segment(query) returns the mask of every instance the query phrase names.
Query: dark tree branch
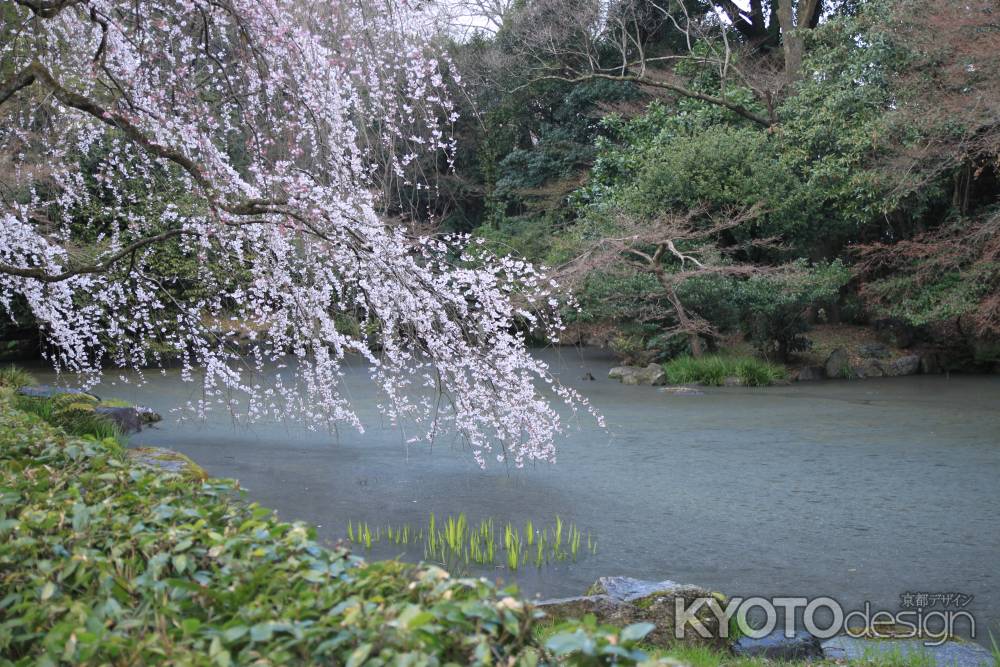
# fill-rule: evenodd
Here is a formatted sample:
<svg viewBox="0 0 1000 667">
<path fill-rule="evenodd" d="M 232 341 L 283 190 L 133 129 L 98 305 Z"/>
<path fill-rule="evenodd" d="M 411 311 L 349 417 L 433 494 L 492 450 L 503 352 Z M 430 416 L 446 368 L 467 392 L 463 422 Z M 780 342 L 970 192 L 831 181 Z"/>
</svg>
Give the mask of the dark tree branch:
<svg viewBox="0 0 1000 667">
<path fill-rule="evenodd" d="M 13 75 L 0 85 L 0 107 L 10 98 L 19 91 L 35 83 L 36 78 L 34 72 L 30 66 Z"/>
<path fill-rule="evenodd" d="M 15 3 L 27 8 L 40 18 L 53 18 L 65 9 L 78 4 L 85 4 L 88 0 L 15 0 Z"/>
<path fill-rule="evenodd" d="M 776 123 L 776 119 L 763 116 L 753 112 L 742 105 L 723 98 L 694 91 L 679 85 L 645 76 L 627 74 L 623 75 L 617 75 L 600 72 L 590 72 L 573 77 L 550 75 L 538 77 L 527 84 L 514 88 L 514 93 L 539 81 L 550 80 L 576 84 L 596 79 L 603 79 L 615 81 L 630 82 L 645 86 L 668 90 L 684 97 L 695 99 L 711 104 L 723 107 L 744 118 L 766 127 L 770 127 Z"/>
</svg>

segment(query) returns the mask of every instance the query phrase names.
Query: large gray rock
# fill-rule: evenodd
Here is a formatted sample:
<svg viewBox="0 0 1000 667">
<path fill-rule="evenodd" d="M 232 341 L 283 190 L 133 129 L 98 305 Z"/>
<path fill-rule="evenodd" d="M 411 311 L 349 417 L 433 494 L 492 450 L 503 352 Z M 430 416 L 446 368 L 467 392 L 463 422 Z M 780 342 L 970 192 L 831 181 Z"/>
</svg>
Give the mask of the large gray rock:
<svg viewBox="0 0 1000 667">
<path fill-rule="evenodd" d="M 943 372 L 941 360 L 940 356 L 936 353 L 923 354 L 920 359 L 920 373 L 926 375 L 935 374 L 939 374 Z"/>
<path fill-rule="evenodd" d="M 879 343 L 865 343 L 858 346 L 857 349 L 858 355 L 863 358 L 880 359 L 885 359 L 891 356 L 891 351 L 885 344 Z"/>
<path fill-rule="evenodd" d="M 189 478 L 200 481 L 207 479 L 207 475 L 204 470 L 185 455 L 169 449 L 156 447 L 140 447 L 127 449 L 126 453 L 130 460 L 136 463 L 170 473 L 182 475 Z"/>
<path fill-rule="evenodd" d="M 162 417 L 154 411 L 148 408 L 140 406 L 103 406 L 99 405 L 94 407 L 95 414 L 99 414 L 114 422 L 122 433 L 127 434 L 139 432 L 144 425 L 161 421 Z"/>
<path fill-rule="evenodd" d="M 921 359 L 919 355 L 907 355 L 891 362 L 886 369 L 886 375 L 893 377 L 912 375 L 917 373 L 920 369 L 921 365 Z"/>
<path fill-rule="evenodd" d="M 762 657 L 771 660 L 787 661 L 798 660 L 809 660 L 815 658 L 821 658 L 823 654 L 822 647 L 819 639 L 808 632 L 803 630 L 797 632 L 791 637 L 784 637 L 784 630 L 777 630 L 762 638 L 742 637 L 732 645 L 732 650 L 737 655 L 751 657 Z"/>
<path fill-rule="evenodd" d="M 625 577 L 602 577 L 590 588 L 585 596 L 541 601 L 535 605 L 552 618 L 559 619 L 593 614 L 600 623 L 622 627 L 634 623 L 649 622 L 656 627 L 645 640 L 656 645 L 684 644 L 689 645 L 706 645 L 722 648 L 728 645 L 728 639 L 720 629 L 717 616 L 706 604 L 702 604 L 685 630 L 682 637 L 678 637 L 674 629 L 678 598 L 688 607 L 701 598 L 712 600 L 712 604 L 724 606 L 726 597 L 701 587 L 669 581 L 652 582 Z"/>
<path fill-rule="evenodd" d="M 849 353 L 846 349 L 841 347 L 832 351 L 828 357 L 824 365 L 826 376 L 830 378 L 846 378 L 851 377 L 852 373 Z"/>
<path fill-rule="evenodd" d="M 99 414 L 112 421 L 123 434 L 129 434 L 138 432 L 142 429 L 143 422 L 139 412 L 135 407 L 120 407 L 98 406 L 94 408 L 94 414 Z"/>
<path fill-rule="evenodd" d="M 824 366 L 806 366 L 798 370 L 796 377 L 794 378 L 798 381 L 816 381 L 824 379 L 826 376 L 826 372 Z"/>
<path fill-rule="evenodd" d="M 162 421 L 162 417 L 160 414 L 149 408 L 144 406 L 135 406 L 135 410 L 139 413 L 140 418 L 143 424 L 149 424 Z"/>
<path fill-rule="evenodd" d="M 886 375 L 886 364 L 878 360 L 870 358 L 865 358 L 857 365 L 852 367 L 852 373 L 855 378 L 867 378 L 882 377 Z"/>
<path fill-rule="evenodd" d="M 652 363 L 644 367 L 626 366 L 615 367 L 610 370 L 608 375 L 609 379 L 619 379 L 623 384 L 630 385 L 651 385 L 656 386 L 665 385 L 667 382 L 666 374 L 660 365 Z"/>
<path fill-rule="evenodd" d="M 869 639 L 838 636 L 821 643 L 823 654 L 826 659 L 839 661 L 872 660 L 882 656 L 898 656 L 905 659 L 909 656 L 923 656 L 919 659 L 919 664 L 927 664 L 928 658 L 939 667 L 993 667 L 995 663 L 990 651 L 977 644 L 958 641 L 947 641 L 938 646 L 925 646 L 921 639 Z"/>
<path fill-rule="evenodd" d="M 599 577 L 588 591 L 588 595 L 606 596 L 618 602 L 631 602 L 640 598 L 656 593 L 673 591 L 684 585 L 670 580 L 655 582 L 621 576 Z"/>
</svg>

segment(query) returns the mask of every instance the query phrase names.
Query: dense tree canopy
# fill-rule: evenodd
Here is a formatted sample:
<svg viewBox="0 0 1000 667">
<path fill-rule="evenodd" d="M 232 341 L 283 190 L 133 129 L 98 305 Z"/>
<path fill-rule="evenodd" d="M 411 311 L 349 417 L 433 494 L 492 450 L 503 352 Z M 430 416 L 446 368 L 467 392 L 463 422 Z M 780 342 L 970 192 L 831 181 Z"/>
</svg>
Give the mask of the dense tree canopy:
<svg viewBox="0 0 1000 667">
<path fill-rule="evenodd" d="M 865 0 L 850 2 L 693 2 L 637 0 L 577 3 L 573 13 L 562 0 L 536 0 L 512 5 L 497 34 L 452 45 L 477 100 L 494 100 L 480 133 L 462 137 L 490 148 L 490 165 L 468 160 L 468 145 L 458 155 L 458 174 L 482 186 L 464 190 L 484 199 L 485 207 L 456 206 L 453 211 L 487 211 L 477 218 L 453 219 L 461 229 L 476 228 L 496 246 L 571 269 L 584 312 L 568 313 L 571 320 L 618 331 L 627 348 L 649 346 L 666 356 L 688 347 L 668 334 L 689 328 L 711 344 L 717 334 L 736 329 L 780 355 L 793 354 L 806 317 L 821 311 L 863 322 L 891 316 L 925 328 L 947 323 L 950 344 L 997 333 L 996 294 L 1000 285 L 995 245 L 998 202 L 998 39 L 993 2 L 948 3 Z M 655 279 L 633 266 L 636 249 L 658 259 L 658 271 L 685 273 L 677 256 L 648 241 L 665 220 L 698 220 L 705 224 L 675 243 L 681 253 L 715 263 L 715 275 L 677 283 L 676 292 L 691 325 L 685 328 Z M 591 278 L 579 279 L 581 261 L 601 239 L 618 248 L 629 237 L 617 261 L 590 262 Z M 586 92 L 586 102 L 567 120 L 552 114 Z M 779 292 L 793 305 L 776 312 L 768 305 Z M 786 322 L 762 327 L 761 311 Z M 738 223 L 719 228 L 720 215 Z M 545 98 L 544 107 L 523 103 Z M 492 124 L 502 118 L 502 135 Z"/>
</svg>

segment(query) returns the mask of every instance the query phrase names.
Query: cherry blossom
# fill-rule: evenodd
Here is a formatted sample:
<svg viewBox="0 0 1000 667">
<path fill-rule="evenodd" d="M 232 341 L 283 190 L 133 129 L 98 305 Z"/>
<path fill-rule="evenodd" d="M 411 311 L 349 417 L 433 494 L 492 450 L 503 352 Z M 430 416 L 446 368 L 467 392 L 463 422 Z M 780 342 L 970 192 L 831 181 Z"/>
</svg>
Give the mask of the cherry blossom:
<svg viewBox="0 0 1000 667">
<path fill-rule="evenodd" d="M 555 461 L 555 442 L 564 425 L 553 403 L 591 410 L 584 399 L 555 380 L 546 365 L 528 353 L 523 332 L 530 329 L 555 339 L 560 330 L 557 286 L 527 262 L 492 256 L 467 237 L 420 234 L 385 218 L 385 174 L 404 179 L 421 154 L 449 161 L 455 146 L 448 129 L 457 116 L 447 96 L 448 61 L 425 35 L 409 30 L 408 5 L 371 8 L 347 2 L 305 4 L 274 0 L 182 0 L 123 3 L 106 0 L 22 0 L 0 3 L 4 37 L 0 49 L 0 113 L 0 172 L 0 304 L 12 317 L 23 302 L 43 329 L 49 358 L 58 370 L 79 374 L 91 385 L 111 368 L 139 370 L 178 357 L 184 379 L 200 384 L 200 398 L 189 407 L 198 414 L 222 405 L 253 419 L 301 418 L 309 426 L 346 424 L 364 428 L 343 389 L 344 366 L 360 356 L 381 393 L 380 409 L 391 421 L 407 425 L 414 441 L 429 441 L 448 428 L 463 435 L 480 466 L 493 458 L 519 466 L 531 461 Z M 196 274 L 181 274 L 157 252 L 170 243 Z M 244 332 L 241 346 L 219 332 L 229 322 Z M 265 369 L 279 368 L 276 381 L 260 381 Z"/>
</svg>

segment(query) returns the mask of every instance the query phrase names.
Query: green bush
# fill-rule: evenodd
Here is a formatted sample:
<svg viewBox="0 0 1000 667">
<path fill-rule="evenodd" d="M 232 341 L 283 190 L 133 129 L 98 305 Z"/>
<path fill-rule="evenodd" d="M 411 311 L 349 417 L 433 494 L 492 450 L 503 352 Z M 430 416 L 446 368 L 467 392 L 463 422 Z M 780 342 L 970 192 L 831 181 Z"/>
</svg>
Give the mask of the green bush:
<svg viewBox="0 0 1000 667">
<path fill-rule="evenodd" d="M 455 579 L 437 567 L 389 561 L 367 563 L 343 551 L 319 547 L 312 527 L 278 521 L 270 510 L 240 501 L 235 483 L 213 479 L 204 483 L 129 462 L 113 441 L 74 437 L 14 407 L 9 390 L 0 393 L 0 597 L 0 663 L 17 665 L 144 664 L 199 665 L 259 664 L 433 665 L 454 664 L 633 664 L 645 656 L 634 650 L 644 628 L 617 630 L 570 623 L 561 633 L 578 637 L 546 646 L 535 635 L 538 612 L 485 579 Z"/>
<path fill-rule="evenodd" d="M 736 377 L 746 386 L 767 386 L 786 376 L 785 367 L 750 357 L 741 357 L 721 355 L 708 355 L 698 358 L 688 356 L 678 357 L 663 365 L 669 382 L 675 384 L 698 383 L 711 386 L 722 386 L 728 378 Z"/>
<path fill-rule="evenodd" d="M 810 342 L 802 335 L 810 328 L 805 315 L 808 309 L 829 307 L 837 301 L 840 289 L 850 280 L 851 271 L 838 260 L 827 264 L 810 265 L 800 261 L 794 270 L 782 273 L 757 275 L 738 283 L 735 298 L 741 313 L 741 327 L 745 335 L 765 356 L 774 353 L 780 360 L 786 360 L 794 354 L 809 348 Z"/>
</svg>

